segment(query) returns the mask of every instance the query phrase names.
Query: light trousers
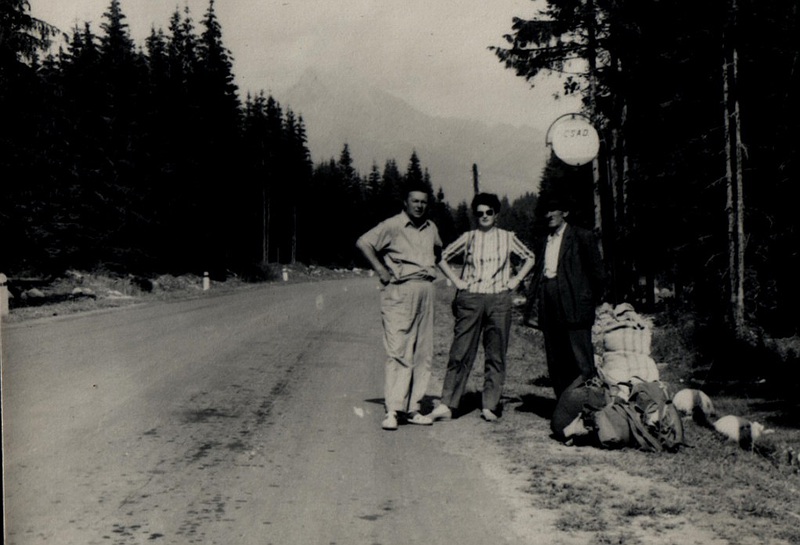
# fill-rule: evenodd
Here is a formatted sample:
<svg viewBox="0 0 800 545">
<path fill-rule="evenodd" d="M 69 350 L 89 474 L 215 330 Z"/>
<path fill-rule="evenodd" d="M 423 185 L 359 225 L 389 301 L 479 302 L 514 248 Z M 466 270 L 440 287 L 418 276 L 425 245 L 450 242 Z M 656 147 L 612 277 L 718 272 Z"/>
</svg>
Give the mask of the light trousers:
<svg viewBox="0 0 800 545">
<path fill-rule="evenodd" d="M 386 352 L 384 396 L 386 411 L 414 412 L 420 410 L 420 402 L 426 393 L 430 379 L 433 348 L 434 288 L 431 281 L 413 280 L 398 284 L 389 284 L 381 291 L 381 310 L 384 333 L 384 344 Z"/>
</svg>

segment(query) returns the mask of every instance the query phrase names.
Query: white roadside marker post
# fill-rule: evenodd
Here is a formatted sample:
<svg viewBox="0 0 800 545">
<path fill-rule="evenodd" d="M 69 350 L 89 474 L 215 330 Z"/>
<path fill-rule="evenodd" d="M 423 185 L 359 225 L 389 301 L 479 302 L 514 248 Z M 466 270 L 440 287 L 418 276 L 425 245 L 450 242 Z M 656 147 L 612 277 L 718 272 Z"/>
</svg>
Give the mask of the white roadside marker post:
<svg viewBox="0 0 800 545">
<path fill-rule="evenodd" d="M 0 318 L 9 314 L 9 294 L 7 284 L 7 278 L 4 273 L 0 273 Z"/>
</svg>

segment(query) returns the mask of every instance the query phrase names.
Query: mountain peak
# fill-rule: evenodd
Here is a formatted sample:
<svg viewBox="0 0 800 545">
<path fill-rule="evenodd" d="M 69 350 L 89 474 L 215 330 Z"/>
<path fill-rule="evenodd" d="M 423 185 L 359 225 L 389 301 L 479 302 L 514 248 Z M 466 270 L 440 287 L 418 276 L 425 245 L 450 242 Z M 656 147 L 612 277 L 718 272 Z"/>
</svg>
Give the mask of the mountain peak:
<svg viewBox="0 0 800 545">
<path fill-rule="evenodd" d="M 312 160 L 317 163 L 338 157 L 345 143 L 349 145 L 355 166 L 362 175 L 368 173 L 374 163 L 382 167 L 388 159 L 394 159 L 403 170 L 413 151 L 417 152 L 423 167 L 428 169 L 434 187 L 442 187 L 447 200 L 453 205 L 472 197 L 471 165 L 477 162 L 481 175 L 481 185 L 484 190 L 513 198 L 536 189 L 547 156 L 543 133 L 530 127 L 492 126 L 473 120 L 435 117 L 422 113 L 400 98 L 371 85 L 311 69 L 306 71 L 279 101 L 304 117 Z"/>
</svg>

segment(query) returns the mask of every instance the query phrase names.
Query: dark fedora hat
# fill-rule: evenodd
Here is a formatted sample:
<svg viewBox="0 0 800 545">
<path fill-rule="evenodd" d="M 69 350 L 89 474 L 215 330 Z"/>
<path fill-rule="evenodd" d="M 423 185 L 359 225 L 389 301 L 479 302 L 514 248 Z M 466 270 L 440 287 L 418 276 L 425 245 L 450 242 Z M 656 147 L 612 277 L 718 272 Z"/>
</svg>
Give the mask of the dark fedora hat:
<svg viewBox="0 0 800 545">
<path fill-rule="evenodd" d="M 547 211 L 551 211 L 558 210 L 563 212 L 567 212 L 571 210 L 572 204 L 569 199 L 564 197 L 560 196 L 553 195 L 546 199 L 544 203 L 544 209 Z"/>
</svg>

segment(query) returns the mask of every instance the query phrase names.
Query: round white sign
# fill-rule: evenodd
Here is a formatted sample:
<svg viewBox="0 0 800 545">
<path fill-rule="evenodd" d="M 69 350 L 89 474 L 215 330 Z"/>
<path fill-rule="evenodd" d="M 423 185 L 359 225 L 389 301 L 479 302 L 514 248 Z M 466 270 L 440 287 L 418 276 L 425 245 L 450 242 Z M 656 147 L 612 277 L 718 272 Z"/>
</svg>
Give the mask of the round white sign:
<svg viewBox="0 0 800 545">
<path fill-rule="evenodd" d="M 568 114 L 557 119 L 550 127 L 550 143 L 556 156 L 567 164 L 574 166 L 579 166 L 589 163 L 597 156 L 600 144 L 598 133 L 586 117 L 578 114 Z"/>
</svg>

